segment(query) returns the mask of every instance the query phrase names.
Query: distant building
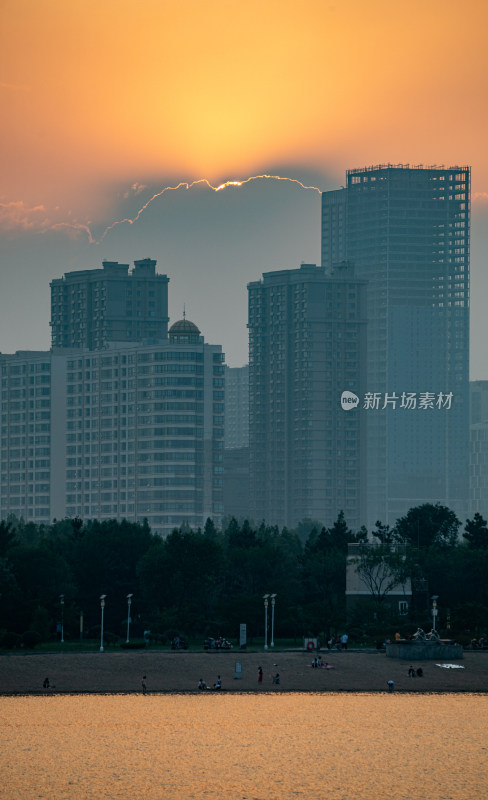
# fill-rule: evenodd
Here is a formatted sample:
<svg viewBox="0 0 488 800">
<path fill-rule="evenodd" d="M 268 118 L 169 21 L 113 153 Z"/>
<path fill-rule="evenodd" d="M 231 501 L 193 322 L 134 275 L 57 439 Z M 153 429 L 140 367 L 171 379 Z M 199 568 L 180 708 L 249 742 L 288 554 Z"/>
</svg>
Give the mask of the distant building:
<svg viewBox="0 0 488 800">
<path fill-rule="evenodd" d="M 40 524 L 68 516 L 99 519 L 122 518 L 141 522 L 146 518 L 154 531 L 164 535 L 183 523 L 202 528 L 208 516 L 218 524 L 223 513 L 224 431 L 224 355 L 220 346 L 206 344 L 197 327 L 186 318 L 171 326 L 168 340 L 152 345 L 110 343 L 103 351 L 57 349 L 50 352 L 19 352 L 13 355 L 0 355 L 1 388 L 0 497 L 0 518 L 5 519 L 11 514 Z"/>
<path fill-rule="evenodd" d="M 470 192 L 470 168 L 465 166 L 447 168 L 383 165 L 347 171 L 345 189 L 322 193 L 322 264 L 329 272 L 337 261 L 349 258 L 354 264 L 357 277 L 367 279 L 368 355 L 367 392 L 379 398 L 380 406 L 368 409 L 367 487 L 368 525 L 379 519 L 391 523 L 413 506 L 426 502 L 439 502 L 453 508 L 461 517 L 467 511 L 468 491 Z M 431 393 L 434 406 L 419 407 L 420 394 Z M 408 394 L 416 396 L 416 406 L 408 405 Z M 442 404 L 452 392 L 452 405 Z M 434 405 L 441 398 L 441 409 Z"/>
<path fill-rule="evenodd" d="M 488 518 L 488 380 L 470 382 L 470 466 L 469 470 L 470 484 L 470 516 L 477 512 Z"/>
<path fill-rule="evenodd" d="M 249 495 L 250 482 L 249 465 L 249 447 L 236 447 L 224 449 L 224 507 L 225 515 L 234 516 L 237 520 L 244 519 L 248 519 L 251 515 L 251 509 Z"/>
<path fill-rule="evenodd" d="M 249 283 L 249 317 L 250 491 L 251 515 L 256 522 L 264 518 L 268 524 L 294 526 L 303 518 L 313 518 L 329 526 L 343 509 L 348 525 L 354 528 L 362 525 L 364 510 L 364 414 L 358 406 L 345 412 L 341 407 L 342 391 L 349 391 L 361 398 L 365 387 L 366 330 L 365 281 L 357 279 L 351 265 L 344 263 L 327 275 L 324 268 L 305 263 L 301 268 L 264 273 L 263 280 Z"/>
<path fill-rule="evenodd" d="M 249 498 L 249 367 L 247 365 L 237 368 L 225 367 L 225 432 L 224 439 L 225 443 L 224 460 L 225 471 L 224 478 L 224 504 L 225 514 L 233 516 L 237 519 L 248 518 L 251 512 Z"/>
<path fill-rule="evenodd" d="M 66 384 L 66 356 L 55 356 L 52 352 L 30 351 L 20 351 L 13 355 L 0 355 L 1 388 L 0 493 L 0 518 L 5 519 L 10 515 L 39 523 L 50 523 L 54 517 L 63 517 L 65 513 L 66 455 L 66 405 L 67 401 Z"/>
<path fill-rule="evenodd" d="M 226 385 L 225 390 L 225 449 L 249 447 L 249 366 L 247 365 L 238 368 L 232 368 L 226 365 L 225 376 Z"/>
<path fill-rule="evenodd" d="M 135 261 L 133 269 L 129 272 L 129 265 L 116 262 L 104 261 L 101 269 L 85 270 L 66 273 L 61 279 L 51 281 L 51 323 L 53 348 L 86 348 L 92 350 L 100 349 L 108 342 L 119 341 L 123 342 L 166 339 L 168 332 L 168 276 L 156 274 L 156 261 L 149 258 Z"/>
</svg>

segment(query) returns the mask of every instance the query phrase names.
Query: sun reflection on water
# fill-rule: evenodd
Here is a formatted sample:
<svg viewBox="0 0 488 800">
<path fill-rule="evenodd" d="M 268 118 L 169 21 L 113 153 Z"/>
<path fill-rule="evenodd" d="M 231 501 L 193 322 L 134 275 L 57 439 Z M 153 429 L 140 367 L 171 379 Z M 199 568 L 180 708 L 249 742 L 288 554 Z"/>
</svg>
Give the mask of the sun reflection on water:
<svg viewBox="0 0 488 800">
<path fill-rule="evenodd" d="M 425 696 L 368 694 L 212 695 L 199 696 L 155 695 L 17 697 L 0 699 L 2 714 L 2 777 L 0 797 L 27 800 L 87 800 L 105 798 L 125 800 L 190 797 L 199 800 L 218 797 L 230 800 L 279 800 L 312 796 L 319 792 L 330 800 L 380 800 L 387 797 L 391 800 L 452 800 L 488 797 L 488 781 L 485 768 L 488 726 L 487 695 L 437 695 Z"/>
</svg>

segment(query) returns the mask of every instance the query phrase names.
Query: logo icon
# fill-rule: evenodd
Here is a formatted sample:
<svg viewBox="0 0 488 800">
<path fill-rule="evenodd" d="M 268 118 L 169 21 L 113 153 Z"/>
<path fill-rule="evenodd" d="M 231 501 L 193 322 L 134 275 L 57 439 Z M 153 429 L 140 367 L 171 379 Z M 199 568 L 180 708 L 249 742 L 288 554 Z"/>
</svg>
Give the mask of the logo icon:
<svg viewBox="0 0 488 800">
<path fill-rule="evenodd" d="M 359 397 L 355 394 L 349 391 L 343 391 L 341 398 L 341 406 L 343 410 L 347 411 L 353 409 L 357 407 L 359 403 Z"/>
</svg>

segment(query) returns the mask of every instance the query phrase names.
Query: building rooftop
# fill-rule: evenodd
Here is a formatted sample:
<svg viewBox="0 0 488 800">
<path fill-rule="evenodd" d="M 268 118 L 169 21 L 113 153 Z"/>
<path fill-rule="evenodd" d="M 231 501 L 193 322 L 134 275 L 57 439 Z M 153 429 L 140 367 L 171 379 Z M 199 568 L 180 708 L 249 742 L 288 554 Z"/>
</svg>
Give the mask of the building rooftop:
<svg viewBox="0 0 488 800">
<path fill-rule="evenodd" d="M 171 334 L 194 334 L 199 335 L 200 331 L 196 325 L 190 321 L 185 318 L 176 322 L 170 327 L 169 332 Z"/>
</svg>

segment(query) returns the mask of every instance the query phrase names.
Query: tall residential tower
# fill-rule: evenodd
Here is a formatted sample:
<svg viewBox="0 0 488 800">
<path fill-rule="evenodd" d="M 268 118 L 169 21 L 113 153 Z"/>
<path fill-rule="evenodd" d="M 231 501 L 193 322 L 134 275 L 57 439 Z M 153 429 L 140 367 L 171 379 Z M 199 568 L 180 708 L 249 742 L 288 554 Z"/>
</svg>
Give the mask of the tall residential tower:
<svg viewBox="0 0 488 800">
<path fill-rule="evenodd" d="M 367 279 L 368 353 L 367 388 L 373 399 L 368 410 L 367 485 L 368 521 L 372 525 L 377 519 L 392 522 L 410 507 L 426 502 L 442 502 L 464 515 L 468 496 L 469 390 L 469 329 L 470 167 L 463 166 L 447 168 L 383 165 L 347 171 L 346 188 L 323 193 L 322 232 L 322 264 L 328 272 L 339 259 L 353 261 L 357 277 Z"/>
<path fill-rule="evenodd" d="M 68 272 L 60 279 L 51 281 L 51 323 L 53 348 L 83 347 L 93 350 L 101 348 L 108 342 L 118 341 L 122 342 L 166 339 L 168 334 L 168 276 L 156 274 L 156 261 L 148 258 L 135 261 L 133 269 L 129 272 L 129 265 L 116 262 L 104 261 L 101 269 Z"/>
<path fill-rule="evenodd" d="M 264 273 L 263 279 L 249 284 L 250 485 L 252 515 L 256 521 L 263 519 L 270 524 L 293 526 L 303 518 L 312 518 L 329 526 L 343 509 L 349 526 L 359 527 L 363 522 L 364 504 L 364 414 L 358 406 L 345 412 L 341 406 L 341 395 L 345 390 L 360 396 L 364 390 L 366 331 L 365 281 L 358 280 L 351 266 L 345 263 L 337 266 L 328 277 L 323 268 L 305 263 L 298 269 Z"/>
<path fill-rule="evenodd" d="M 196 325 L 185 319 L 172 324 L 167 341 L 154 345 L 110 343 L 101 351 L 78 349 L 0 355 L 0 410 L 1 424 L 0 453 L 0 520 L 12 515 L 43 524 L 69 515 L 101 520 L 113 518 L 140 521 L 147 519 L 153 531 L 164 535 L 184 523 L 201 528 L 208 516 L 219 522 L 223 513 L 224 433 L 224 356 L 221 346 L 206 344 Z"/>
</svg>

